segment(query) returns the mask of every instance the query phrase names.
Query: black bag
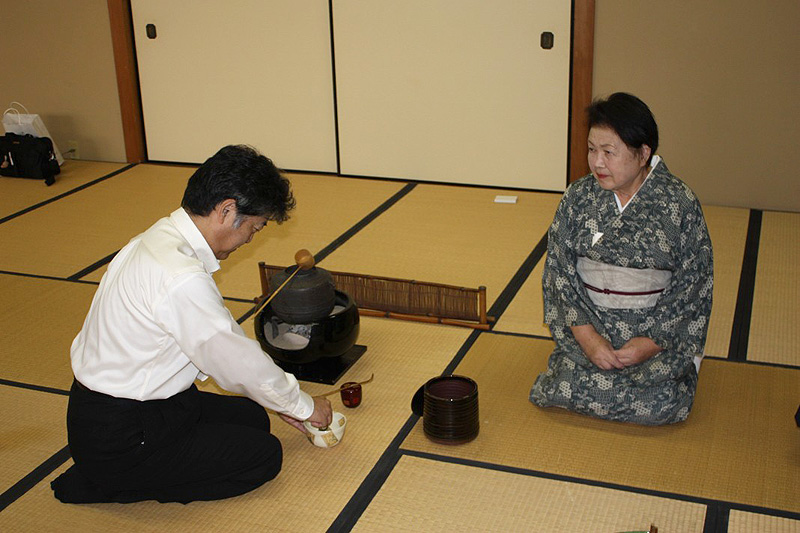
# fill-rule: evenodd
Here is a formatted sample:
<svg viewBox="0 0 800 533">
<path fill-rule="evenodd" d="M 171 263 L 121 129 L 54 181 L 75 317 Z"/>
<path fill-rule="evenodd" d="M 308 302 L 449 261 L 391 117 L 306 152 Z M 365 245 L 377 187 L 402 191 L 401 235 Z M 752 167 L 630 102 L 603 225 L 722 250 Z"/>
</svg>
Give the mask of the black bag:
<svg viewBox="0 0 800 533">
<path fill-rule="evenodd" d="M 14 133 L 7 133 L 0 138 L 0 175 L 5 176 L 38 179 L 44 179 L 47 186 L 55 184 L 55 176 L 61 172 L 57 161 L 51 139 L 46 137 L 35 137 L 31 135 L 18 135 Z"/>
</svg>

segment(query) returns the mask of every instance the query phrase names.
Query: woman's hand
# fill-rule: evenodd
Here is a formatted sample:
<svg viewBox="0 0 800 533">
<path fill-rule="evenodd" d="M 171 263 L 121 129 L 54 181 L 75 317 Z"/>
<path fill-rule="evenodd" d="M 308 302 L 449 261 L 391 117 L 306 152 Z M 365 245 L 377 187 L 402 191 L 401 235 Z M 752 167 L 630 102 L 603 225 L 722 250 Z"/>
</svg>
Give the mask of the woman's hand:
<svg viewBox="0 0 800 533">
<path fill-rule="evenodd" d="M 620 361 L 616 352 L 610 342 L 600 335 L 590 323 L 586 325 L 574 326 L 570 327 L 573 335 L 578 342 L 587 358 L 597 367 L 604 370 L 621 369 L 625 367 L 624 363 Z"/>
<path fill-rule="evenodd" d="M 629 366 L 641 363 L 657 355 L 663 349 L 652 340 L 646 337 L 633 337 L 623 345 L 620 349 L 615 351 L 616 358 L 625 366 Z"/>
</svg>

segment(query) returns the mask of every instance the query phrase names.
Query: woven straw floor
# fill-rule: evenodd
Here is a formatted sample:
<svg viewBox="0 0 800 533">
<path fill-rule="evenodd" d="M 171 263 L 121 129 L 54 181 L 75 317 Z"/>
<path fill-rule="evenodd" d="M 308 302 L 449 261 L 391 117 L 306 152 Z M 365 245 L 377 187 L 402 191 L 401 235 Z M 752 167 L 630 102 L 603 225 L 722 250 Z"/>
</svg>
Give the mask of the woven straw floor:
<svg viewBox="0 0 800 533">
<path fill-rule="evenodd" d="M 4 493 L 66 444 L 66 430 L 64 422 L 68 400 L 67 395 L 59 395 L 13 387 L 0 387 L 0 419 L 2 423 L 0 451 L 0 493 Z M 5 517 L 0 515 L 0 529 L 7 531 L 16 531 L 4 526 Z"/>
<path fill-rule="evenodd" d="M 500 190 L 420 184 L 400 202 L 373 222 L 338 249 L 322 265 L 330 270 L 416 280 L 474 288 L 486 285 L 488 305 L 493 303 L 547 229 L 559 200 L 559 195 L 545 193 L 517 192 L 517 204 L 500 204 L 493 202 L 496 195 L 509 193 Z"/>
<path fill-rule="evenodd" d="M 727 357 L 731 336 L 746 238 L 749 213 L 746 209 L 711 206 L 704 206 L 704 213 L 712 242 L 714 254 L 714 283 L 712 312 L 709 325 L 705 354 L 710 356 Z"/>
<path fill-rule="evenodd" d="M 68 277 L 120 249 L 130 238 L 144 230 L 155 222 L 154 215 L 163 216 L 179 205 L 190 169 L 181 167 L 160 167 L 159 172 L 152 172 L 150 166 L 137 166 L 113 177 L 0 225 L 0 242 L 4 242 L 4 252 L 0 259 L 0 270 L 50 276 Z"/>
<path fill-rule="evenodd" d="M 6 217 L 25 209 L 63 194 L 124 167 L 124 164 L 95 162 L 72 160 L 67 160 L 61 167 L 61 172 L 56 177 L 56 182 L 50 186 L 46 186 L 43 181 L 38 180 L 33 182 L 24 179 L 0 178 L 0 218 Z"/>
<path fill-rule="evenodd" d="M 542 286 L 542 279 L 544 267 L 545 254 L 520 289 L 507 309 L 494 327 L 494 331 L 517 333 L 550 337 L 550 330 L 544 322 Z"/>
<path fill-rule="evenodd" d="M 797 275 L 797 266 L 800 262 L 800 213 L 765 213 L 763 219 L 753 304 L 753 313 L 749 340 L 748 359 L 800 366 L 800 329 L 797 325 L 800 321 L 800 282 Z"/>
<path fill-rule="evenodd" d="M 703 532 L 705 505 L 573 483 L 484 469 L 404 455 L 353 531 L 483 531 L 568 533 L 578 531 L 618 531 L 647 530 L 651 524 L 657 525 L 660 531 Z"/>
<path fill-rule="evenodd" d="M 495 335 L 481 335 L 455 372 L 473 378 L 479 386 L 481 431 L 478 439 L 459 447 L 433 443 L 425 436 L 419 423 L 401 446 L 405 449 L 485 462 L 651 490 L 766 507 L 774 506 L 800 513 L 800 464 L 797 459 L 798 429 L 791 424 L 800 391 L 800 371 L 708 360 L 703 363 L 693 412 L 685 423 L 651 428 L 592 419 L 556 408 L 538 409 L 526 399 L 536 375 L 544 370 L 552 345 L 550 341 Z"/>
<path fill-rule="evenodd" d="M 296 250 L 329 251 L 322 268 L 472 287 L 487 286 L 490 306 L 505 292 L 509 296 L 493 332 L 363 317 L 359 341 L 368 351 L 339 381 L 373 378 L 358 409 L 345 409 L 336 395 L 329 398 L 349 419 L 345 440 L 331 451 L 314 448 L 300 433 L 273 417 L 273 429 L 284 445 L 284 467 L 278 479 L 240 498 L 191 504 L 63 505 L 54 499 L 48 483 L 69 466 L 64 420 L 71 377 L 68 349 L 82 323 L 107 259 L 134 235 L 177 207 L 191 167 L 68 162 L 52 191 L 33 180 L 0 181 L 0 217 L 36 207 L 0 223 L 0 293 L 4 298 L 0 314 L 0 530 L 5 531 L 325 531 L 436 531 L 444 529 L 479 531 L 630 531 L 658 525 L 660 531 L 796 531 L 800 513 L 800 462 L 793 416 L 800 398 L 800 370 L 797 359 L 783 359 L 797 342 L 796 299 L 775 297 L 797 289 L 797 248 L 785 244 L 797 236 L 797 215 L 764 213 L 753 302 L 748 362 L 725 361 L 735 316 L 749 212 L 739 208 L 706 207 L 716 258 L 715 305 L 707 354 L 715 356 L 703 363 L 695 409 L 686 423 L 664 428 L 644 428 L 595 420 L 559 410 L 542 410 L 527 402 L 528 391 L 553 346 L 541 321 L 541 260 L 524 280 L 516 275 L 546 231 L 559 198 L 554 194 L 516 191 L 518 204 L 494 204 L 494 196 L 508 191 L 420 183 L 398 199 L 406 183 L 301 174 L 291 176 L 298 206 L 289 223 L 271 226 L 226 262 L 216 279 L 234 317 L 243 317 L 260 291 L 257 263 L 290 264 Z M 421 384 L 450 367 L 477 380 L 480 390 L 481 433 L 474 442 L 458 446 L 435 445 L 424 436 L 421 422 L 410 413 L 410 398 Z M 335 386 L 305 383 L 302 388 L 315 395 Z M 200 388 L 223 393 L 211 379 Z M 253 337 L 253 318 L 241 325 Z"/>
<path fill-rule="evenodd" d="M 751 533 L 755 532 L 766 533 L 800 533 L 800 520 L 765 515 L 761 514 L 738 511 L 732 511 L 729 518 L 728 533 Z"/>
</svg>

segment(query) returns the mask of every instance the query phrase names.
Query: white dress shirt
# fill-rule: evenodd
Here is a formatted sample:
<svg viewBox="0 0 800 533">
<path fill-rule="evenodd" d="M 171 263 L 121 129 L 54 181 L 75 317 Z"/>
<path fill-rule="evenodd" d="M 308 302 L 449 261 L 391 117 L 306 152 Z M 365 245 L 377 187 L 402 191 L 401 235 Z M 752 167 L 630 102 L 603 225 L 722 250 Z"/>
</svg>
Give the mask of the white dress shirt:
<svg viewBox="0 0 800 533">
<path fill-rule="evenodd" d="M 247 396 L 267 408 L 305 421 L 313 412 L 313 399 L 300 389 L 296 378 L 280 369 L 255 341 L 247 337 L 226 307 L 211 274 L 221 268 L 210 247 L 187 213 L 180 208 L 130 241 L 113 259 L 101 281 L 81 331 L 72 343 L 71 352 L 72 369 L 77 380 L 90 389 L 116 397 L 140 400 L 164 399 L 188 389 L 195 380 L 212 376 L 225 390 Z"/>
</svg>

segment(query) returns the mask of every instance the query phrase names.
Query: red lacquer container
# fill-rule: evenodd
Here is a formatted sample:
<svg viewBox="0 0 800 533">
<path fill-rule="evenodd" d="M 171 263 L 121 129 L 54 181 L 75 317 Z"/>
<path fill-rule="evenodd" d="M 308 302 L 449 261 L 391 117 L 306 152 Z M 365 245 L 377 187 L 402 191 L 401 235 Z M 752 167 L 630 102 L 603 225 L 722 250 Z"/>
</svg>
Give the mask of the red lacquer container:
<svg viewBox="0 0 800 533">
<path fill-rule="evenodd" d="M 362 398 L 362 386 L 355 382 L 348 382 L 343 384 L 340 393 L 342 402 L 345 407 L 354 408 L 360 405 Z"/>
</svg>

